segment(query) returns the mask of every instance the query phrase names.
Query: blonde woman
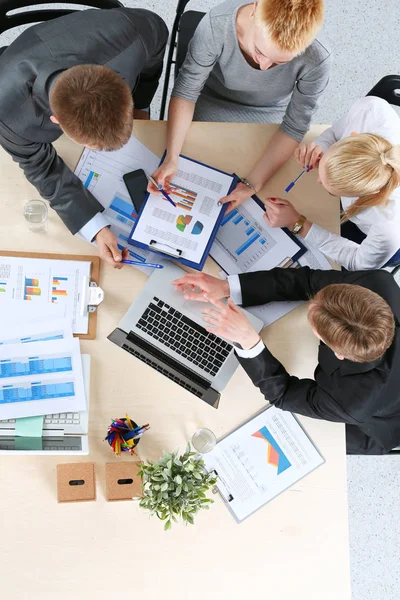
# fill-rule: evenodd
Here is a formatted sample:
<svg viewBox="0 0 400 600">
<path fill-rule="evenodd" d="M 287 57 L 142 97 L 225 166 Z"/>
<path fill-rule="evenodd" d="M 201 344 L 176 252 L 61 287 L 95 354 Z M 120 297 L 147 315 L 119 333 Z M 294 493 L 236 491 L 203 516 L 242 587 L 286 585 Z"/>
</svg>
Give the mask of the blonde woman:
<svg viewBox="0 0 400 600">
<path fill-rule="evenodd" d="M 268 144 L 262 157 L 249 173 L 240 173 L 247 178 L 222 202 L 231 202 L 231 207 L 239 204 L 259 189 L 293 154 L 308 129 L 319 99 L 328 84 L 331 64 L 330 51 L 321 38 L 315 39 L 323 23 L 324 0 L 262 0 L 249 4 L 241 0 L 229 0 L 207 12 L 200 23 L 189 45 L 187 56 L 174 86 L 169 107 L 166 160 L 153 174 L 154 178 L 167 189 L 177 170 L 177 161 L 192 120 L 227 122 L 281 123 L 280 128 Z M 156 193 L 156 188 L 149 183 L 149 191 Z"/>
<path fill-rule="evenodd" d="M 373 269 L 400 263 L 400 118 L 391 106 L 384 100 L 374 97 L 366 97 L 353 104 L 349 112 L 310 144 L 299 146 L 295 155 L 301 167 L 319 168 L 319 181 L 328 192 L 340 197 L 343 210 L 342 236 L 333 234 L 301 215 L 288 200 L 273 198 L 266 199 L 266 220 L 271 227 L 286 226 L 305 238 L 310 245 L 320 250 L 329 258 L 349 270 Z"/>
</svg>

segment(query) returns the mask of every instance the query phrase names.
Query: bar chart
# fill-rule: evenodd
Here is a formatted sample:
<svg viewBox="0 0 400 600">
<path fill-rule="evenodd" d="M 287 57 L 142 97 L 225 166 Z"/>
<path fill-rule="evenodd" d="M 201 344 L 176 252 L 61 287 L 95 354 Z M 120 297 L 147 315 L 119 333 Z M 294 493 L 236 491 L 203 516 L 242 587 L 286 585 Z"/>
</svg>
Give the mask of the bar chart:
<svg viewBox="0 0 400 600">
<path fill-rule="evenodd" d="M 239 209 L 235 209 L 228 213 L 223 219 L 217 236 L 217 240 L 229 254 L 232 260 L 236 263 L 239 268 L 240 272 L 245 272 L 262 258 L 277 242 L 263 230 L 260 225 L 256 223 L 253 217 L 242 207 Z"/>
<path fill-rule="evenodd" d="M 30 301 L 36 296 L 41 296 L 41 290 L 40 286 L 39 281 L 38 279 L 30 278 L 26 278 L 25 276 L 24 291 L 24 300 L 28 300 Z"/>
<path fill-rule="evenodd" d="M 94 171 L 90 170 L 88 174 L 86 179 L 84 182 L 84 187 L 87 189 L 92 193 L 94 189 L 98 181 L 99 181 L 100 175 Z"/>
<path fill-rule="evenodd" d="M 197 193 L 193 191 L 178 185 L 174 184 L 171 189 L 171 195 L 173 200 L 179 208 L 189 211 L 193 208 L 195 202 L 197 197 Z"/>
<path fill-rule="evenodd" d="M 137 215 L 133 206 L 129 199 L 125 197 L 121 194 L 115 194 L 113 199 L 109 206 L 105 211 L 105 215 L 109 216 L 113 221 L 116 221 L 121 224 L 130 229 L 132 228 L 137 218 Z"/>
</svg>

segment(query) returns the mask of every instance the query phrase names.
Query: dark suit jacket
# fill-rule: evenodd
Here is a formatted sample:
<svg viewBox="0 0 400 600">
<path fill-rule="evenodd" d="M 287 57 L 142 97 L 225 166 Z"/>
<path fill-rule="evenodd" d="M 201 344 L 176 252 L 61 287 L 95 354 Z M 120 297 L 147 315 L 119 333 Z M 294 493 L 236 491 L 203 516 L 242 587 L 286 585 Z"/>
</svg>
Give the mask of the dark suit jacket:
<svg viewBox="0 0 400 600">
<path fill-rule="evenodd" d="M 243 302 L 243 306 L 257 305 L 280 300 L 308 300 L 326 285 L 337 283 L 353 283 L 370 289 L 385 299 L 395 315 L 396 325 L 394 341 L 384 356 L 370 363 L 359 363 L 337 359 L 333 351 L 321 342 L 319 348 L 318 365 L 314 374 L 315 379 L 301 379 L 289 375 L 281 363 L 265 348 L 261 354 L 251 359 L 238 358 L 244 369 L 269 402 L 282 409 L 303 415 L 347 424 L 347 443 L 349 452 L 379 454 L 388 452 L 400 443 L 400 290 L 392 276 L 386 271 L 361 271 L 351 272 L 329 271 L 313 271 L 308 268 L 296 269 L 277 269 L 240 275 Z M 293 344 L 297 344 L 295 331 L 293 331 Z"/>
<path fill-rule="evenodd" d="M 104 210 L 100 204 L 58 156 L 51 143 L 62 135 L 61 129 L 50 121 L 49 93 L 51 85 L 58 74 L 71 67 L 82 64 L 94 64 L 103 65 L 120 74 L 133 91 L 136 85 L 140 74 L 145 75 L 162 62 L 168 31 L 162 19 L 148 10 L 122 8 L 109 10 L 91 10 L 81 11 L 31 27 L 21 34 L 0 57 L 0 143 L 3 147 L 23 169 L 27 178 L 58 213 L 72 233 L 77 233 L 97 212 Z"/>
</svg>

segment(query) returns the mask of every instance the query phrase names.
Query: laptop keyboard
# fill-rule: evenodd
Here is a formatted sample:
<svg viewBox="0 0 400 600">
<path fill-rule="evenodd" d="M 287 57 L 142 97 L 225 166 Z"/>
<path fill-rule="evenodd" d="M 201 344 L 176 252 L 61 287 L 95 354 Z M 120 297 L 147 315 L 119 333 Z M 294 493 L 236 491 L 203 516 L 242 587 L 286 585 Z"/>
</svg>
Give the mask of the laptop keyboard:
<svg viewBox="0 0 400 600">
<path fill-rule="evenodd" d="M 69 424 L 80 425 L 80 413 L 61 413 L 59 414 L 45 415 L 44 422 L 45 424 L 54 425 L 62 425 Z M 0 423 L 6 423 L 15 424 L 16 419 L 11 419 L 7 420 L 1 420 Z"/>
<path fill-rule="evenodd" d="M 213 377 L 217 375 L 233 348 L 232 346 L 193 321 L 180 312 L 158 298 L 154 296 L 139 320 L 136 327 L 162 343 Z"/>
</svg>

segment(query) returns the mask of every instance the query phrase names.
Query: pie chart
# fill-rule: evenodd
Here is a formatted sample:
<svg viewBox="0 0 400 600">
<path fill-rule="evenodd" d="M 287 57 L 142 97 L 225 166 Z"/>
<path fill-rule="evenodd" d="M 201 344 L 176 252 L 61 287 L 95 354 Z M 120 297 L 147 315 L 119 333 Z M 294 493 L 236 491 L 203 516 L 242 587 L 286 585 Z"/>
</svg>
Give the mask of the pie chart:
<svg viewBox="0 0 400 600">
<path fill-rule="evenodd" d="M 202 232 L 203 228 L 203 224 L 199 221 L 196 221 L 192 229 L 191 233 L 194 235 L 198 235 Z"/>
</svg>

